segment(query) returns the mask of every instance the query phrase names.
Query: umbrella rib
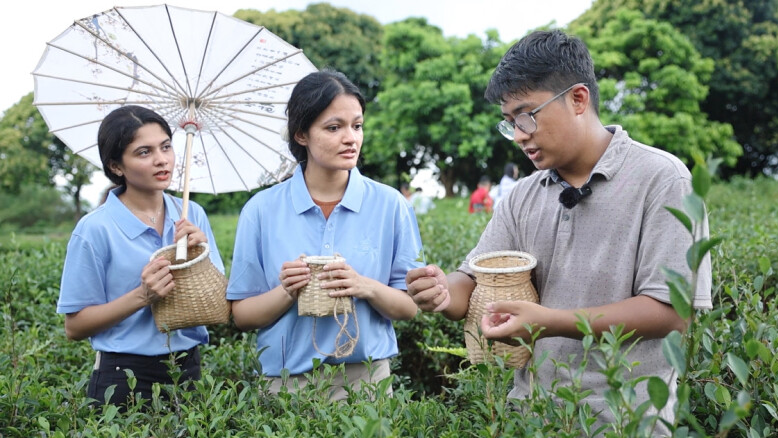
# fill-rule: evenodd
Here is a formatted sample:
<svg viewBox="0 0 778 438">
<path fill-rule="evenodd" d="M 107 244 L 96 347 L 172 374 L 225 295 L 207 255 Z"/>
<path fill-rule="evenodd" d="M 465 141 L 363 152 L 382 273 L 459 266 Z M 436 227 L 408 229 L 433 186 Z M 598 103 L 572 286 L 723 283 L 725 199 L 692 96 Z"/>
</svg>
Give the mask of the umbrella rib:
<svg viewBox="0 0 778 438">
<path fill-rule="evenodd" d="M 203 152 L 204 159 L 207 170 L 208 175 L 212 191 L 215 196 L 217 192 L 213 175 L 211 171 L 210 162 L 208 159 L 208 152 L 205 146 L 205 143 L 201 135 L 199 138 Z M 247 188 L 244 182 L 244 189 L 248 190 Z M 218 139 L 214 138 L 218 145 Z M 240 175 L 238 174 L 238 175 L 240 179 Z"/>
<path fill-rule="evenodd" d="M 245 190 L 249 190 L 249 186 L 238 171 L 238 170 L 233 161 L 227 153 L 220 140 L 214 135 L 213 137 L 220 150 L 224 153 L 225 158 L 228 162 L 238 177 Z M 250 156 L 247 151 L 238 144 L 236 140 L 225 131 L 222 130 L 225 134 L 229 138 L 236 144 L 245 152 Z M 254 161 L 267 171 L 265 167 L 254 159 Z M 215 191 L 215 186 L 212 180 L 212 186 L 214 186 Z M 205 162 L 208 163 L 207 157 Z M 202 149 L 205 150 L 205 148 Z"/>
<path fill-rule="evenodd" d="M 226 98 L 254 92 L 272 89 L 292 85 L 294 85 L 298 82 L 296 81 L 292 82 L 289 82 L 276 84 L 268 86 L 261 87 L 250 89 L 248 89 L 233 93 L 221 95 L 214 99 L 222 99 Z"/>
<path fill-rule="evenodd" d="M 272 114 L 246 110 L 235 107 L 229 107 L 232 111 L 240 113 L 253 115 L 281 120 L 287 120 L 287 117 Z M 225 114 L 227 112 L 217 105 L 212 106 L 215 112 L 218 109 L 221 113 Z"/>
<path fill-rule="evenodd" d="M 210 47 L 217 14 L 215 11 L 212 16 L 212 19 L 205 45 L 203 51 L 198 74 L 198 78 L 202 77 L 203 70 L 205 63 L 206 56 Z M 199 91 L 200 81 L 198 80 L 196 84 L 195 91 L 193 95 L 196 96 Z"/>
<path fill-rule="evenodd" d="M 253 121 L 238 117 L 232 112 L 225 111 L 220 109 L 214 109 L 213 113 L 214 112 L 218 112 L 224 116 L 223 120 L 227 120 L 232 119 L 241 121 L 245 123 L 267 131 L 273 133 L 278 134 L 278 132 L 272 129 L 266 127 Z M 281 120 L 285 120 L 287 119 L 277 116 L 268 116 L 274 118 Z M 263 114 L 253 113 L 259 115 Z"/>
<path fill-rule="evenodd" d="M 181 53 L 180 47 L 174 27 L 173 28 L 172 18 L 170 14 L 169 6 L 166 3 L 164 6 L 168 18 L 168 22 L 170 26 L 170 30 L 172 34 L 175 43 L 175 47 L 179 56 L 179 60 L 181 64 L 185 81 L 186 91 L 190 97 L 192 94 L 187 71 L 183 56 Z"/>
<path fill-rule="evenodd" d="M 268 174 L 272 175 L 269 169 L 258 160 L 251 155 L 230 133 L 222 129 L 221 129 L 224 134 L 238 146 L 242 150 L 258 165 Z M 241 132 L 247 135 L 261 144 L 270 150 L 278 154 L 283 159 L 288 159 L 287 157 L 279 153 L 260 140 L 252 136 L 241 129 L 233 125 L 228 122 L 228 125 Z M 225 157 L 230 163 L 233 168 L 237 170 L 232 161 L 229 157 L 225 151 Z M 248 187 L 245 182 L 238 172 L 239 178 L 246 188 Z M 221 145 L 221 144 L 217 139 L 217 143 L 224 152 L 224 150 Z"/>
<path fill-rule="evenodd" d="M 120 70 L 97 60 L 52 43 L 47 43 L 47 45 L 75 56 L 113 71 L 119 74 L 165 93 L 169 92 L 170 88 L 164 88 L 152 83 L 136 77 L 126 72 Z M 57 79 L 68 80 L 72 80 L 70 79 L 53 76 L 48 76 L 34 72 L 33 75 L 44 76 Z M 170 85 L 162 82 L 165 86 L 170 87 Z M 127 88 L 126 91 L 136 91 L 131 89 Z"/>
<path fill-rule="evenodd" d="M 51 130 L 50 129 L 50 133 L 55 133 L 63 131 L 69 129 L 75 128 L 92 124 L 97 123 L 101 123 L 103 119 L 96 119 L 98 120 L 93 120 L 64 127 Z"/>
<path fill-rule="evenodd" d="M 90 102 L 34 102 L 34 106 L 47 106 L 70 105 L 118 105 L 122 106 L 130 104 L 138 105 L 151 104 L 157 103 L 153 100 L 131 100 L 121 99 L 119 100 L 108 101 Z"/>
<path fill-rule="evenodd" d="M 137 90 L 121 86 L 118 86 L 101 83 L 94 82 L 68 78 L 38 73 L 33 74 L 39 77 L 43 77 L 88 85 L 104 88 L 108 88 L 131 92 L 142 95 L 154 97 L 159 97 L 163 99 L 167 98 L 158 94 L 151 93 L 146 91 Z M 92 104 L 96 104 L 96 102 L 86 102 Z"/>
<path fill-rule="evenodd" d="M 141 68 L 147 72 L 156 79 L 171 89 L 175 90 L 176 88 L 161 78 L 135 59 L 129 56 L 126 52 L 122 51 L 119 47 L 113 45 L 113 44 L 91 30 L 80 22 L 76 20 L 75 24 L 79 26 L 90 34 L 97 39 L 101 41 L 109 47 Z M 147 44 L 143 40 L 132 27 L 129 23 L 127 23 L 133 31 L 144 44 Z M 160 62 L 163 67 L 167 70 L 164 64 Z M 118 9 L 114 8 L 117 12 L 118 14 Z M 152 53 L 156 58 L 156 54 Z M 124 19 L 123 15 L 121 19 Z M 120 17 L 122 15 L 119 13 Z M 157 57 L 158 61 L 160 59 Z"/>
<path fill-rule="evenodd" d="M 255 136 L 241 128 L 235 125 L 228 120 L 222 120 L 223 123 L 240 132 L 244 134 L 250 138 L 261 144 L 268 150 L 276 154 L 283 159 L 288 160 L 290 159 L 287 156 L 281 153 L 264 142 Z M 258 161 L 238 142 L 230 135 L 227 131 L 220 127 L 219 129 L 228 137 L 233 140 L 238 147 L 242 150 L 250 157 L 260 166 L 267 171 L 264 165 L 263 165 Z M 267 128 L 261 127 L 271 132 L 278 133 Z M 215 124 L 216 127 L 221 125 Z M 208 117 L 212 119 L 214 118 Z"/>
<path fill-rule="evenodd" d="M 225 105 L 229 106 L 247 104 L 251 103 L 252 104 L 287 104 L 288 101 L 255 100 L 234 100 L 232 101 L 209 101 L 209 105 L 220 106 L 225 106 Z"/>
<path fill-rule="evenodd" d="M 240 49 L 236 51 L 234 55 L 214 77 L 210 82 L 204 89 L 201 94 L 196 97 L 197 99 L 201 99 L 213 93 L 208 93 L 208 90 L 212 87 L 215 82 L 224 72 L 237 58 L 245 49 L 256 37 L 260 33 L 265 29 L 262 25 L 255 34 L 250 38 L 246 42 Z"/>
<path fill-rule="evenodd" d="M 166 71 L 172 80 L 177 86 L 177 88 L 181 93 L 185 95 L 186 91 L 184 87 L 180 84 L 176 77 L 170 71 L 165 63 L 161 60 L 157 54 L 149 45 L 145 40 L 136 30 L 132 25 L 125 17 L 118 8 L 113 8 L 117 13 L 127 25 L 135 34 L 137 37 L 157 60 L 160 64 L 162 68 Z M 157 78 L 161 80 L 163 79 Z"/>
<path fill-rule="evenodd" d="M 227 83 L 223 84 L 219 87 L 215 89 L 211 90 L 207 93 L 202 95 L 201 99 L 219 92 L 221 90 L 247 77 L 252 75 L 257 72 L 277 63 L 302 53 L 302 49 L 298 49 L 298 50 L 280 58 L 278 58 L 259 67 Z"/>
<path fill-rule="evenodd" d="M 74 150 L 75 153 L 79 155 L 83 153 L 83 152 L 96 146 L 97 146 L 97 144 L 96 142 L 79 150 Z"/>
</svg>

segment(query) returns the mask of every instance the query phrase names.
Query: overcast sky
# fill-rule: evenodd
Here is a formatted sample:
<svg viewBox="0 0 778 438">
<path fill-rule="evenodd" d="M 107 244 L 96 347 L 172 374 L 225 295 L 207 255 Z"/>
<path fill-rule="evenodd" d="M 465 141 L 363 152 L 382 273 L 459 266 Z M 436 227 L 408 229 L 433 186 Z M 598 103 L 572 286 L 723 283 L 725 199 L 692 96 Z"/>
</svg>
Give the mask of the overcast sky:
<svg viewBox="0 0 778 438">
<path fill-rule="evenodd" d="M 518 39 L 534 28 L 554 22 L 561 26 L 570 22 L 591 6 L 593 0 L 418 0 L 330 0 L 329 4 L 372 16 L 384 25 L 410 17 L 425 17 L 429 23 L 442 29 L 444 35 L 463 37 L 472 33 L 484 39 L 487 28 L 497 29 L 501 40 L 506 42 Z M 67 29 L 75 20 L 108 10 L 115 6 L 147 6 L 166 2 L 126 0 L 12 0 L 4 2 L 0 16 L 0 41 L 3 61 L 0 70 L 0 114 L 34 89 L 34 80 L 32 74 L 48 42 Z M 302 10 L 309 4 L 319 2 L 304 0 L 169 0 L 166 4 L 203 10 L 215 10 L 230 15 L 241 9 L 253 9 L 265 12 L 271 9 L 282 11 L 291 9 Z M 91 184 L 82 190 L 82 198 L 95 205 L 108 181 L 101 173 L 95 173 Z"/>
</svg>

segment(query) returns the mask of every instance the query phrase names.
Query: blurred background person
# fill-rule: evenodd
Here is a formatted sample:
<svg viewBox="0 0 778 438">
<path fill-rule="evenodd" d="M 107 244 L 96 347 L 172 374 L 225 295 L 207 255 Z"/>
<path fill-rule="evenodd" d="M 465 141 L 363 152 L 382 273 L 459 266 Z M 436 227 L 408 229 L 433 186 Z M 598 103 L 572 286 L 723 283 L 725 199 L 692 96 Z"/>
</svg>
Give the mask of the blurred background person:
<svg viewBox="0 0 778 438">
<path fill-rule="evenodd" d="M 518 166 L 515 163 L 509 162 L 505 166 L 503 175 L 498 185 L 493 188 L 490 193 L 494 201 L 494 208 L 498 205 L 502 198 L 508 195 L 518 181 L 520 173 Z"/>
<path fill-rule="evenodd" d="M 410 199 L 411 204 L 415 211 L 416 215 L 420 215 L 425 214 L 435 206 L 432 200 L 429 196 L 424 195 L 422 188 L 417 187 L 411 196 Z"/>
<path fill-rule="evenodd" d="M 470 195 L 469 213 L 474 213 L 481 212 L 492 213 L 493 201 L 489 193 L 491 186 L 491 182 L 487 176 L 482 176 L 475 191 Z"/>
</svg>

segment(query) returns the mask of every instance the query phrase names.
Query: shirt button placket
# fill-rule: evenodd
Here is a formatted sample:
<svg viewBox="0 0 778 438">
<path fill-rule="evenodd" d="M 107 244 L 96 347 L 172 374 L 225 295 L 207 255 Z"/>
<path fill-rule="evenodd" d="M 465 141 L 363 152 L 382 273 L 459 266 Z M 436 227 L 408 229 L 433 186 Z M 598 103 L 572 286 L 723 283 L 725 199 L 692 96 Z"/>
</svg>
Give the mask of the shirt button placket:
<svg viewBox="0 0 778 438">
<path fill-rule="evenodd" d="M 564 209 L 561 213 L 559 217 L 559 223 L 558 227 L 559 233 L 564 234 L 569 234 L 571 231 L 572 217 L 574 213 L 570 210 Z"/>
</svg>

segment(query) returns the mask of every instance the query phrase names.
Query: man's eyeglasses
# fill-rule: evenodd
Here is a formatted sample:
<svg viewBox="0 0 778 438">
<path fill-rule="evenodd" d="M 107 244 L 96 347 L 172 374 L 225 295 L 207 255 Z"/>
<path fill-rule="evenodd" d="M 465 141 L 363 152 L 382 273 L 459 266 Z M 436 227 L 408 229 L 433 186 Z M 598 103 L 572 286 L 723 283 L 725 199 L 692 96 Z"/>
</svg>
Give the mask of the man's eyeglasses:
<svg viewBox="0 0 778 438">
<path fill-rule="evenodd" d="M 542 104 L 530 112 L 524 112 L 519 114 L 514 117 L 513 122 L 503 120 L 496 125 L 497 130 L 505 137 L 513 142 L 514 138 L 514 129 L 517 127 L 523 132 L 529 135 L 533 134 L 537 129 L 537 123 L 534 117 L 539 111 L 547 105 L 560 97 L 578 85 L 588 85 L 584 83 L 577 83 L 569 87 Z"/>
</svg>

